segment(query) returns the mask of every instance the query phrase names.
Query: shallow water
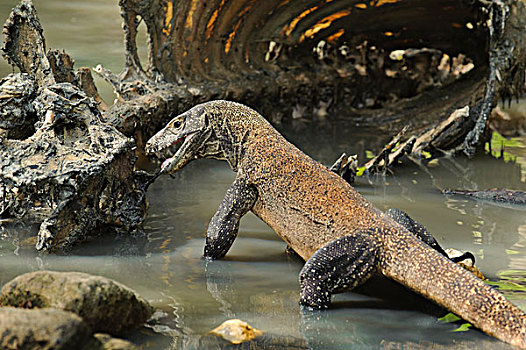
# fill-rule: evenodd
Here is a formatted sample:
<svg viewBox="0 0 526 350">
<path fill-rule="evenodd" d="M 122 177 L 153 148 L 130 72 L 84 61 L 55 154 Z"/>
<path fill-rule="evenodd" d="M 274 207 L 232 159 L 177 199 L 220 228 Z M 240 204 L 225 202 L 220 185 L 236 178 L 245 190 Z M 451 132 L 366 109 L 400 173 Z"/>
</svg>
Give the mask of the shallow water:
<svg viewBox="0 0 526 350">
<path fill-rule="evenodd" d="M 298 303 L 298 274 L 303 262 L 285 252 L 285 245 L 266 225 L 250 213 L 242 220 L 239 236 L 225 259 L 208 263 L 201 260 L 207 223 L 214 213 L 234 175 L 225 162 L 203 160 L 190 164 L 172 178 L 163 176 L 151 186 L 149 193 L 150 206 L 144 227 L 148 238 L 135 240 L 103 238 L 80 247 L 68 256 L 42 255 L 28 249 L 18 249 L 8 241 L 0 242 L 0 282 L 4 283 L 20 273 L 44 269 L 87 272 L 112 278 L 133 288 L 166 314 L 157 330 L 165 335 L 146 329 L 130 333 L 129 338 L 149 349 L 203 348 L 198 338 L 228 318 L 241 318 L 257 328 L 277 335 L 290 336 L 314 349 L 425 348 L 445 349 L 472 348 L 510 348 L 476 330 L 451 332 L 460 325 L 439 323 L 436 319 L 446 312 L 392 282 L 376 278 L 353 292 L 336 296 L 333 309 L 320 313 L 301 313 Z M 504 294 L 526 311 L 526 208 L 513 207 L 440 194 L 439 188 L 481 189 L 499 187 L 526 190 L 525 176 L 517 166 L 486 156 L 469 161 L 461 158 L 440 160 L 437 166 L 424 168 L 407 161 L 390 176 L 358 180 L 357 189 L 383 211 L 393 206 L 404 210 L 428 228 L 443 246 L 472 251 L 476 255 L 478 267 L 492 280 L 499 282 Z M 79 64 L 92 66 L 100 62 L 117 72 L 123 65 L 119 11 L 115 3 L 99 0 L 90 2 L 72 1 L 36 1 L 49 47 L 66 48 Z M 347 123 L 321 124 L 296 121 L 278 126 L 285 136 L 314 158 L 325 164 L 331 164 L 341 152 L 358 153 L 364 160 L 365 145 L 380 145 L 390 137 L 371 129 L 360 129 Z M 3 0 L 0 4 L 0 15 L 5 18 L 15 1 Z M 2 76 L 12 70 L 4 64 L 0 69 Z"/>
<path fill-rule="evenodd" d="M 130 335 L 132 339 L 150 348 L 166 348 L 172 343 L 173 348 L 195 348 L 198 337 L 228 318 L 240 318 L 265 331 L 307 340 L 313 348 L 354 348 L 387 347 L 417 343 L 425 347 L 432 343 L 454 350 L 466 342 L 470 347 L 507 347 L 475 330 L 460 334 L 451 332 L 459 324 L 439 324 L 437 318 L 447 313 L 412 293 L 386 280 L 375 279 L 355 292 L 337 295 L 334 309 L 316 315 L 302 314 L 297 303 L 299 290 L 297 276 L 303 262 L 285 253 L 285 244 L 264 224 L 251 214 L 242 220 L 239 237 L 224 260 L 207 263 L 201 259 L 207 222 L 214 213 L 234 175 L 224 162 L 204 160 L 191 164 L 172 178 L 163 177 L 153 184 L 149 194 L 150 206 L 145 226 L 149 238 L 135 242 L 106 238 L 81 246 L 70 256 L 40 255 L 26 249 L 17 251 L 8 241 L 2 244 L 0 281 L 4 283 L 20 273 L 42 269 L 85 272 L 107 276 L 132 287 L 156 306 L 169 314 L 167 323 L 175 337 L 154 336 L 151 332 L 137 332 Z M 525 310 L 526 251 L 523 238 L 526 233 L 525 209 L 499 206 L 491 203 L 440 195 L 436 186 L 452 188 L 506 186 L 525 190 L 518 169 L 488 157 L 468 162 L 461 160 L 442 160 L 443 166 L 430 169 L 431 175 L 410 164 L 397 169 L 396 174 L 370 183 L 361 179 L 356 188 L 381 209 L 397 207 L 406 211 L 430 229 L 444 246 L 472 251 L 476 255 L 479 268 L 493 281 L 511 281 L 518 284 L 503 292 Z M 321 159 L 334 159 L 338 152 L 320 154 Z M 511 270 L 520 270 L 509 276 L 498 276 Z"/>
<path fill-rule="evenodd" d="M 83 1 L 77 0 L 35 0 L 34 3 L 44 31 L 46 45 L 48 49 L 63 49 L 75 59 L 75 69 L 83 66 L 93 68 L 98 64 L 102 64 L 115 73 L 119 73 L 124 68 L 124 40 L 122 28 L 122 23 L 118 1 L 98 0 Z M 109 84 L 105 83 L 99 76 L 93 73 L 94 78 L 101 97 L 110 105 L 115 97 Z M 11 9 L 19 2 L 15 0 L 0 0 L 0 20 L 2 24 L 7 20 Z M 145 26 L 141 24 L 137 41 L 140 48 L 139 54 L 144 58 L 146 42 Z M 4 60 L 0 58 L 0 78 L 14 71 Z M 0 35 L 3 45 L 3 35 Z"/>
</svg>

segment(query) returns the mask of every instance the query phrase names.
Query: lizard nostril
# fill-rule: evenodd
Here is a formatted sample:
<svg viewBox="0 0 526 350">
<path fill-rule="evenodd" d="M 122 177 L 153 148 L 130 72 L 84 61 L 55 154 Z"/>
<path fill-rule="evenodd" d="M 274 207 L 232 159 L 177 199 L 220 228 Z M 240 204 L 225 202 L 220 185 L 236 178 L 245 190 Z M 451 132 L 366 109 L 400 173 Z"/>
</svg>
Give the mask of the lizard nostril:
<svg viewBox="0 0 526 350">
<path fill-rule="evenodd" d="M 150 154 L 154 152 L 155 152 L 154 146 L 149 142 L 147 142 L 145 146 L 145 152 L 146 154 Z"/>
</svg>

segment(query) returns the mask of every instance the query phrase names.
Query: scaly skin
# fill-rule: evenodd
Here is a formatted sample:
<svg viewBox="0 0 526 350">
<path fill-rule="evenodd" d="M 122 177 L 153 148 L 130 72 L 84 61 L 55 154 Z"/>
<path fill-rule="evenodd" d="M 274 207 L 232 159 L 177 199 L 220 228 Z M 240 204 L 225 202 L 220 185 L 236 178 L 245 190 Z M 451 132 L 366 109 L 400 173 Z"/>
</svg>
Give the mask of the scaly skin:
<svg viewBox="0 0 526 350">
<path fill-rule="evenodd" d="M 204 257 L 215 259 L 225 255 L 236 237 L 240 218 L 250 209 L 265 222 L 307 262 L 300 275 L 301 303 L 312 308 L 328 307 L 332 293 L 347 290 L 364 281 L 373 273 L 378 272 L 393 279 L 432 300 L 490 335 L 508 343 L 525 348 L 526 315 L 498 292 L 438 252 L 417 238 L 408 225 L 402 226 L 376 208 L 341 178 L 303 153 L 285 139 L 258 113 L 244 105 L 225 101 L 211 101 L 197 106 L 173 119 L 167 126 L 148 141 L 147 152 L 151 153 L 166 148 L 181 138 L 185 140 L 176 155 L 163 163 L 161 172 L 168 173 L 177 171 L 194 158 L 211 158 L 227 160 L 237 176 L 208 227 Z"/>
</svg>

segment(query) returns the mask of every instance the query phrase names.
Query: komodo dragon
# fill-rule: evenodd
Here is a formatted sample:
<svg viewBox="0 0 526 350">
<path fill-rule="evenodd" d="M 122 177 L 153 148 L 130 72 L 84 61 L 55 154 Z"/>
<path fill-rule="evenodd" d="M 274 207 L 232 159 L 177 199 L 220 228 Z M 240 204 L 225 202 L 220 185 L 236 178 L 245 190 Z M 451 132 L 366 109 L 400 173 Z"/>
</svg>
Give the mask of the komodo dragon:
<svg viewBox="0 0 526 350">
<path fill-rule="evenodd" d="M 217 259 L 225 256 L 237 235 L 241 217 L 251 210 L 266 223 L 297 253 L 306 261 L 299 278 L 301 287 L 300 302 L 303 306 L 318 309 L 329 307 L 332 294 L 348 290 L 363 282 L 373 273 L 377 272 L 402 284 L 430 299 L 492 336 L 514 345 L 526 348 L 526 314 L 507 300 L 503 295 L 448 259 L 418 237 L 420 231 L 396 215 L 387 215 L 376 208 L 343 179 L 306 155 L 284 138 L 257 112 L 241 104 L 225 101 L 212 101 L 198 105 L 174 118 L 146 143 L 146 153 L 156 152 L 183 141 L 175 155 L 162 163 L 161 173 L 172 173 L 180 169 L 193 159 L 208 158 L 226 160 L 237 176 L 208 226 L 204 258 Z"/>
</svg>

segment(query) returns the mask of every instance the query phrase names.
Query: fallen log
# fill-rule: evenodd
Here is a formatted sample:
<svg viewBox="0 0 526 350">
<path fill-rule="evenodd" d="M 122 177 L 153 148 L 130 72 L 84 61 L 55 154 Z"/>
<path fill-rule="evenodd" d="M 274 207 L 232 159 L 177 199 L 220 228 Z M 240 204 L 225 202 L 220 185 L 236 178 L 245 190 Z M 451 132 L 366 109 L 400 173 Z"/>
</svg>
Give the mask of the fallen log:
<svg viewBox="0 0 526 350">
<path fill-rule="evenodd" d="M 352 122 L 386 125 L 386 130 L 401 124 L 409 125 L 399 145 L 390 144 L 365 166 L 369 172 L 384 170 L 406 153 L 419 159 L 423 151 L 434 155 L 463 153 L 471 156 L 484 143 L 487 118 L 499 96 L 508 99 L 524 91 L 524 73 L 526 50 L 523 44 L 526 25 L 526 10 L 523 2 L 449 1 L 426 4 L 426 9 L 415 10 L 416 2 L 381 1 L 369 3 L 336 1 L 324 4 L 313 1 L 303 3 L 270 1 L 256 4 L 246 0 L 225 2 L 196 1 L 190 5 L 159 0 L 150 2 L 149 6 L 132 1 L 122 1 L 127 47 L 127 66 L 124 77 L 148 77 L 174 84 L 180 91 L 166 114 L 177 114 L 197 103 L 218 98 L 231 99 L 242 102 L 259 110 L 276 124 L 287 118 L 315 118 L 333 114 L 344 114 Z M 147 24 L 149 39 L 149 70 L 145 71 L 139 61 L 135 41 L 139 17 Z M 383 19 L 371 24 L 370 18 Z M 159 117 L 166 123 L 170 118 Z"/>
<path fill-rule="evenodd" d="M 448 195 L 460 195 L 470 197 L 475 199 L 491 201 L 500 203 L 505 204 L 522 205 L 526 205 L 526 192 L 522 191 L 505 189 L 497 188 L 486 190 L 472 190 L 450 189 L 444 189 L 441 193 Z"/>
<path fill-rule="evenodd" d="M 122 0 L 121 4 L 126 38 L 126 66 L 118 84 L 150 80 L 150 87 L 159 110 L 158 118 L 147 118 L 157 129 L 168 121 L 171 115 L 182 112 L 197 103 L 213 99 L 232 99 L 254 107 L 276 123 L 294 116 L 308 118 L 337 114 L 344 115 L 352 122 L 393 125 L 410 124 L 409 132 L 422 132 L 466 105 L 470 108 L 469 124 L 455 140 L 461 145 L 486 106 L 494 106 L 497 95 L 514 96 L 522 91 L 524 65 L 526 54 L 522 42 L 526 25 L 524 4 L 519 0 L 508 3 L 466 2 L 459 0 L 427 3 L 424 9 L 414 1 L 375 1 L 371 3 L 336 1 L 320 4 L 316 1 L 301 2 L 274 0 L 256 4 L 249 0 L 219 1 L 174 2 L 161 0 L 142 2 Z M 149 48 L 149 68 L 145 70 L 138 58 L 136 40 L 137 27 L 141 21 L 147 25 Z M 487 80 L 498 70 L 500 81 L 488 85 Z M 114 106 L 126 115 L 126 103 Z M 140 94 L 129 94 L 133 87 L 127 89 L 127 99 Z M 499 15 L 503 10 L 508 14 L 504 17 Z M 464 144 L 479 145 L 481 141 Z"/>
</svg>

